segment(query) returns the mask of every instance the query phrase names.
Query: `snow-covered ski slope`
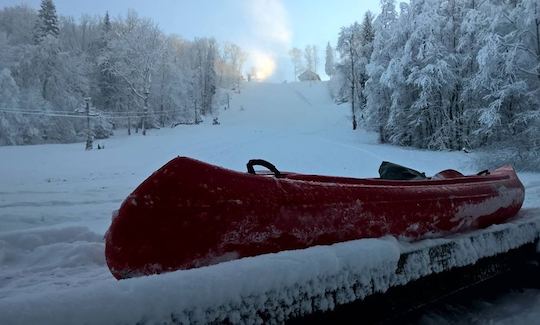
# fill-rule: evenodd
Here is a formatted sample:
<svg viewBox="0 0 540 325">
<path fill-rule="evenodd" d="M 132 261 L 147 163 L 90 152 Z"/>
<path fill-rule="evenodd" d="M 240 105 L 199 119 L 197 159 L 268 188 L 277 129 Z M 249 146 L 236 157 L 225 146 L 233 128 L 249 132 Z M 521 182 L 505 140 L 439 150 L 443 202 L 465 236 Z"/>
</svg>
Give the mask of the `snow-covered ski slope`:
<svg viewBox="0 0 540 325">
<path fill-rule="evenodd" d="M 376 177 L 380 162 L 388 159 L 432 174 L 448 167 L 474 172 L 471 156 L 463 153 L 430 152 L 377 144 L 377 134 L 351 130 L 348 105 L 337 106 L 331 101 L 325 83 L 301 83 L 281 84 L 249 83 L 239 94 L 233 95 L 230 110 L 220 112 L 220 125 L 181 126 L 173 129 L 150 130 L 148 136 L 126 136 L 122 130 L 114 138 L 100 141 L 106 149 L 86 152 L 83 144 L 0 147 L 0 324 L 59 323 L 127 323 L 165 321 L 211 321 L 229 317 L 234 322 L 262 320 L 256 308 L 265 312 L 267 320 L 280 321 L 288 317 L 313 310 L 324 310 L 367 294 L 372 290 L 384 290 L 390 285 L 434 270 L 427 268 L 412 269 L 401 280 L 390 275 L 400 254 L 412 248 L 392 238 L 372 239 L 250 258 L 199 269 L 117 282 L 108 271 L 104 258 L 103 235 L 109 225 L 112 213 L 135 187 L 155 170 L 175 156 L 188 156 L 236 170 L 244 170 L 248 159 L 259 158 L 270 160 L 280 169 L 308 173 L 362 177 Z M 530 240 L 539 227 L 535 220 L 509 225 L 509 242 L 503 247 L 495 247 L 487 234 L 481 247 L 471 255 L 461 254 L 464 259 L 455 263 L 470 262 L 484 254 L 492 254 Z M 540 207 L 540 174 L 520 174 L 527 190 L 525 208 Z M 327 297 L 324 293 L 333 288 L 340 292 L 337 296 Z M 431 245 L 433 241 L 414 244 L 420 247 Z"/>
</svg>

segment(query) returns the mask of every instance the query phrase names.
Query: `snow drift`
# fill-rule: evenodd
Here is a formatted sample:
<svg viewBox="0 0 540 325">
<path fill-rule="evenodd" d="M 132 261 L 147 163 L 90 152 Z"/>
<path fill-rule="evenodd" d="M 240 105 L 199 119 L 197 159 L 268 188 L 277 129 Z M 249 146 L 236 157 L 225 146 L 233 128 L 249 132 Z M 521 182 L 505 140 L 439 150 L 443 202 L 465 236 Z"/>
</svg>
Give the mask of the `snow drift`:
<svg viewBox="0 0 540 325">
<path fill-rule="evenodd" d="M 332 310 L 335 306 L 358 300 L 377 292 L 384 292 L 394 286 L 402 285 L 430 274 L 442 272 L 453 268 L 472 264 L 482 258 L 496 255 L 538 240 L 540 233 L 540 209 L 521 211 L 520 218 L 510 223 L 450 238 L 426 240 L 415 243 L 401 242 L 392 237 L 359 240 L 326 246 L 320 246 L 294 251 L 289 251 L 238 260 L 207 267 L 115 282 L 110 281 L 91 286 L 56 292 L 38 292 L 19 295 L 14 299 L 0 300 L 0 323 L 11 324 L 27 324 L 31 323 L 52 324 L 84 322 L 90 324 L 123 323 L 201 323 L 229 321 L 236 323 L 279 323 L 291 318 L 319 311 Z"/>
</svg>

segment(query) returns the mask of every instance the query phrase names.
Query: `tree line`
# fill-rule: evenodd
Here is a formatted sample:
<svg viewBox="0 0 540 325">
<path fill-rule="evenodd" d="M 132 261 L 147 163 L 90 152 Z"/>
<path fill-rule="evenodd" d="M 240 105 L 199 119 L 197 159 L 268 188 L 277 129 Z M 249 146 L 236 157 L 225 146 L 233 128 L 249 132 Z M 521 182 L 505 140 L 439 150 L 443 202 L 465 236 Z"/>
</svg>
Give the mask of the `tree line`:
<svg viewBox="0 0 540 325">
<path fill-rule="evenodd" d="M 128 131 L 174 125 L 180 123 L 199 123 L 204 116 L 215 116 L 221 93 L 228 89 L 239 89 L 246 55 L 236 44 L 218 44 L 212 37 L 187 40 L 175 35 L 166 35 L 149 19 L 139 17 L 136 12 L 130 10 L 125 17 L 112 20 L 106 12 L 102 17 L 83 16 L 77 21 L 71 17 L 58 17 L 53 0 L 43 0 L 38 11 L 23 5 L 3 8 L 0 12 L 0 145 L 10 145 L 80 141 L 85 135 L 85 121 L 78 116 L 85 104 L 85 98 L 90 98 L 92 109 L 92 132 L 96 138 L 108 137 L 114 128 L 127 128 Z"/>
<path fill-rule="evenodd" d="M 540 3 L 536 0 L 412 0 L 408 3 L 400 3 L 398 11 L 394 0 L 382 0 L 380 13 L 375 18 L 368 12 L 362 21 L 342 28 L 336 46 L 339 56 L 331 83 L 335 100 L 351 104 L 353 129 L 359 123 L 379 132 L 381 142 L 441 150 L 455 150 L 481 148 L 496 148 L 502 158 L 527 168 L 538 168 L 540 164 Z"/>
</svg>

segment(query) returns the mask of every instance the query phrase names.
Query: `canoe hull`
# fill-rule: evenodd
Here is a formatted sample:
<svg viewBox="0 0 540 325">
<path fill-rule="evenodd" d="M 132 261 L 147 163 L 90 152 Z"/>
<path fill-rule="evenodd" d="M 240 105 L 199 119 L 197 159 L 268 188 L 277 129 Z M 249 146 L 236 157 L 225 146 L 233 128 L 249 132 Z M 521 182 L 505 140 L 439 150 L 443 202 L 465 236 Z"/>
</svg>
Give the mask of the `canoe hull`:
<svg viewBox="0 0 540 325">
<path fill-rule="evenodd" d="M 123 202 L 106 235 L 106 259 L 112 273 L 117 279 L 209 265 L 232 259 L 357 239 L 390 235 L 415 239 L 440 236 L 472 230 L 501 223 L 517 214 L 523 202 L 525 190 L 512 168 L 507 166 L 498 169 L 485 176 L 454 177 L 446 179 L 414 181 L 393 181 L 374 179 L 359 179 L 289 174 L 282 178 L 236 172 L 188 158 L 178 157 L 169 162 L 146 180 Z"/>
</svg>

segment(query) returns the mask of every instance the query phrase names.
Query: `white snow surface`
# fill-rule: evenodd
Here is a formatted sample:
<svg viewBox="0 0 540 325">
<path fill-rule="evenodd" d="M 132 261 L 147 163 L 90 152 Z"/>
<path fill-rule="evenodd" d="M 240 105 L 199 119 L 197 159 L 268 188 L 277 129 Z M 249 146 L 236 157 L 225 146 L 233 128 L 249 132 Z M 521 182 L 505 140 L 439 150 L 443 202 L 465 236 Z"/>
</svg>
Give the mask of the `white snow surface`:
<svg viewBox="0 0 540 325">
<path fill-rule="evenodd" d="M 155 170 L 176 156 L 188 156 L 236 170 L 243 170 L 248 159 L 261 158 L 273 162 L 278 168 L 297 172 L 358 177 L 375 177 L 381 161 L 387 160 L 406 165 L 431 174 L 450 167 L 468 173 L 475 172 L 471 155 L 455 152 L 432 152 L 377 144 L 375 133 L 350 130 L 349 109 L 347 105 L 336 106 L 331 100 L 325 83 L 296 83 L 282 84 L 248 83 L 241 93 L 233 96 L 230 110 L 220 112 L 220 125 L 183 126 L 172 129 L 150 130 L 148 136 L 126 136 L 122 130 L 114 138 L 98 141 L 106 146 L 104 150 L 84 151 L 84 144 L 0 147 L 0 324 L 64 324 L 78 323 L 97 324 L 219 321 L 227 317 L 234 322 L 247 323 L 266 321 L 280 322 L 289 317 L 316 310 L 328 310 L 335 306 L 442 269 L 428 260 L 421 249 L 452 241 L 458 258 L 449 262 L 451 266 L 464 265 L 533 240 L 538 233 L 539 222 L 532 217 L 540 206 L 540 175 L 532 173 L 519 174 L 527 190 L 524 218 L 475 233 L 480 239 L 473 248 L 467 238 L 435 239 L 414 243 L 401 242 L 391 237 L 368 239 L 247 258 L 198 269 L 120 281 L 114 280 L 105 263 L 103 236 L 110 223 L 112 213 L 132 190 Z M 397 263 L 401 254 L 420 250 L 411 263 L 396 276 Z M 523 315 L 523 321 L 540 313 L 540 300 L 536 297 L 537 309 Z M 500 244 L 493 232 L 506 230 L 505 244 Z M 516 322 L 515 315 L 506 319 Z"/>
</svg>

